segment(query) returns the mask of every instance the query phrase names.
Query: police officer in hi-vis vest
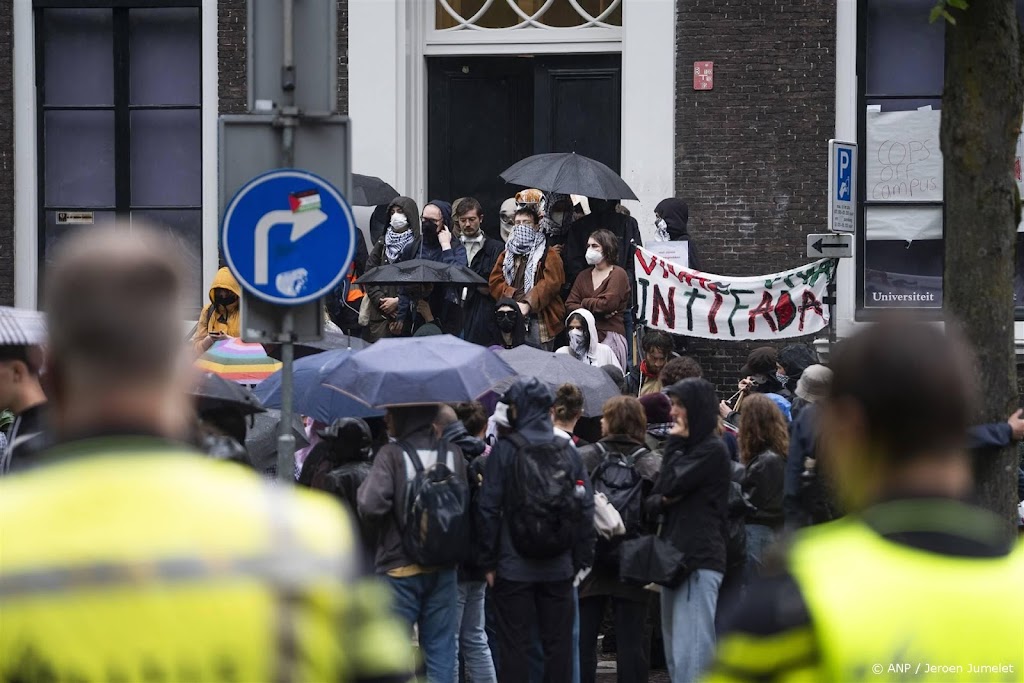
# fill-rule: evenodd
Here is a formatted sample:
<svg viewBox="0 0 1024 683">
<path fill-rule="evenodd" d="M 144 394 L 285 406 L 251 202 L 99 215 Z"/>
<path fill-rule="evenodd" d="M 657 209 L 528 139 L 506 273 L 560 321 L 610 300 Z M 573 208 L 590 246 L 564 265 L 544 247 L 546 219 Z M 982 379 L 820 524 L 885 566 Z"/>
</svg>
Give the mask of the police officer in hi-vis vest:
<svg viewBox="0 0 1024 683">
<path fill-rule="evenodd" d="M 974 485 L 971 457 L 964 444 L 972 415 L 972 370 L 968 353 L 953 332 L 930 324 L 888 321 L 875 325 L 843 343 L 832 366 L 835 378 L 824 411 L 821 436 L 825 452 L 817 463 L 834 482 L 847 517 L 798 532 L 780 568 L 749 588 L 745 600 L 721 639 L 709 680 L 851 682 L 916 681 L 1024 681 L 1024 549 L 1008 522 L 971 503 Z"/>
<path fill-rule="evenodd" d="M 67 238 L 47 274 L 46 294 L 50 341 L 46 378 L 56 444 L 41 455 L 38 467 L 0 480 L 0 680 L 166 681 L 408 681 L 413 665 L 408 634 L 389 616 L 387 591 L 361 577 L 358 539 L 347 513 L 326 495 L 277 487 L 237 464 L 205 459 L 184 442 L 190 421 L 186 392 L 190 377 L 181 330 L 181 281 L 176 246 L 135 223 L 129 228 L 88 230 Z"/>
</svg>

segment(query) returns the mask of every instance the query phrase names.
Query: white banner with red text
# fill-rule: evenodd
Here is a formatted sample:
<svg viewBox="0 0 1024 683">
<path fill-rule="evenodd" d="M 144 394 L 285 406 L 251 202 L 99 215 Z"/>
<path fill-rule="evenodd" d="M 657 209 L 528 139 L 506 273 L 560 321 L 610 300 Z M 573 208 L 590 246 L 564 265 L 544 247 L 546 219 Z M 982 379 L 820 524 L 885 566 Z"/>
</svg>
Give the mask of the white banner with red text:
<svg viewBox="0 0 1024 683">
<path fill-rule="evenodd" d="M 727 277 L 692 270 L 667 260 L 643 247 L 637 247 L 635 254 L 635 284 L 640 320 L 648 327 L 679 335 L 723 340 L 771 340 L 792 338 L 816 333 L 828 327 L 830 310 L 825 302 L 828 284 L 835 277 L 836 260 L 824 259 L 788 271 L 761 276 Z"/>
</svg>

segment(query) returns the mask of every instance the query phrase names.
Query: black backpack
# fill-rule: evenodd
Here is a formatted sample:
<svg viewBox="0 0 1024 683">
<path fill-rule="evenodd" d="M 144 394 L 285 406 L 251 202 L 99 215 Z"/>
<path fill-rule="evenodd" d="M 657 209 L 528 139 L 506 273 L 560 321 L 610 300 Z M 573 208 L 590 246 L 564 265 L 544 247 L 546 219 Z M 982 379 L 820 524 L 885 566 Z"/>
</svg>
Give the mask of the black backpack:
<svg viewBox="0 0 1024 683">
<path fill-rule="evenodd" d="M 525 558 L 536 559 L 551 559 L 571 550 L 577 541 L 580 522 L 582 518 L 582 498 L 577 497 L 572 446 L 552 435 L 552 442 L 544 444 L 529 444 L 519 433 L 512 433 L 507 437 L 517 448 L 512 465 L 504 512 L 508 525 L 510 538 L 517 552 Z"/>
<path fill-rule="evenodd" d="M 408 485 L 404 518 L 402 526 L 402 541 L 405 552 L 416 564 L 427 566 L 448 566 L 457 564 L 467 558 L 470 550 L 470 494 L 468 484 L 448 466 L 448 458 L 455 455 L 449 452 L 447 441 L 443 441 L 438 446 L 438 461 L 429 470 L 425 470 L 416 450 L 406 442 L 398 442 L 416 470 L 416 475 Z"/>
<path fill-rule="evenodd" d="M 644 532 L 642 517 L 642 506 L 645 495 L 644 480 L 636 468 L 637 459 L 651 453 L 646 447 L 640 446 L 626 456 L 616 452 L 610 452 L 601 442 L 594 444 L 604 454 L 604 459 L 593 472 L 592 481 L 595 494 L 603 493 L 614 508 L 619 512 L 626 530 L 624 535 L 609 539 L 599 538 L 596 549 L 596 561 L 617 571 L 619 564 L 619 547 L 623 541 L 637 537 Z"/>
</svg>

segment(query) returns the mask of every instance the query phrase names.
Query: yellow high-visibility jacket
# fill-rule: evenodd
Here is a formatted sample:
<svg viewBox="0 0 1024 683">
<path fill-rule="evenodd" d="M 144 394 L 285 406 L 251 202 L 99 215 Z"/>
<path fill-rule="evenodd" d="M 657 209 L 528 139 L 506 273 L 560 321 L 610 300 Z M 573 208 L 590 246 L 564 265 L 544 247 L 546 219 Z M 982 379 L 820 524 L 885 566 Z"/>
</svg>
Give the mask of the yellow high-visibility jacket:
<svg viewBox="0 0 1024 683">
<path fill-rule="evenodd" d="M 234 464 L 207 460 L 168 443 L 148 438 L 116 437 L 59 447 L 49 454 L 53 464 L 0 481 L 0 680 L 358 681 L 363 680 L 407 680 L 413 666 L 408 633 L 389 615 L 387 589 L 359 575 L 357 542 L 345 511 L 327 496 L 281 488 Z"/>
<path fill-rule="evenodd" d="M 1018 682 L 1024 678 L 1024 544 L 1010 545 L 1001 521 L 989 512 L 954 500 L 914 498 L 880 503 L 857 515 L 800 531 L 788 554 L 788 573 L 755 584 L 731 631 L 719 641 L 716 661 L 707 679 L 711 683 L 879 683 L 897 681 L 944 683 Z"/>
</svg>

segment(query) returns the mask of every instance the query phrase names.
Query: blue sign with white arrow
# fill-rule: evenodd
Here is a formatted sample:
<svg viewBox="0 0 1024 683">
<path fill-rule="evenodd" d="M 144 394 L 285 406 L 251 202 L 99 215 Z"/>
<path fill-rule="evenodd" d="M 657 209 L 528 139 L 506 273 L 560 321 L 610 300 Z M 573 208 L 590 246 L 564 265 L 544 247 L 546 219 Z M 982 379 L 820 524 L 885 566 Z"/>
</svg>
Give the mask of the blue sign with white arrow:
<svg viewBox="0 0 1024 683">
<path fill-rule="evenodd" d="M 222 226 L 222 246 L 228 267 L 245 290 L 264 300 L 283 305 L 297 305 L 312 301 L 330 292 L 349 271 L 355 248 L 355 221 L 349 204 L 337 189 L 318 175 L 295 169 L 278 169 L 253 178 L 238 191 L 226 208 Z"/>
</svg>

